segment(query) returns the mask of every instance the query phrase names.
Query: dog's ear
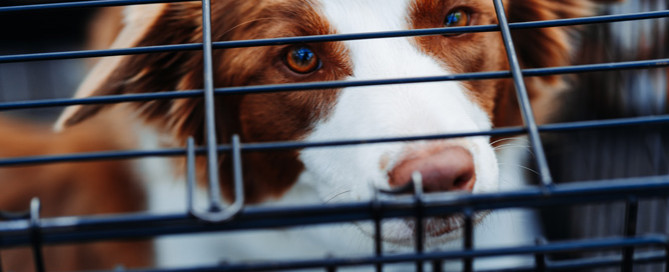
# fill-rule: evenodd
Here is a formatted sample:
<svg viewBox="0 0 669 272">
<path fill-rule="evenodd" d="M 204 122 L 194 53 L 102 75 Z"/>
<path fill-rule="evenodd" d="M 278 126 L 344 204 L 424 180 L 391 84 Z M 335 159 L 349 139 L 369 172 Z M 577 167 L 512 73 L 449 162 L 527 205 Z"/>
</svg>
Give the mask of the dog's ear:
<svg viewBox="0 0 669 272">
<path fill-rule="evenodd" d="M 571 58 L 571 52 L 575 42 L 572 32 L 574 28 L 566 27 L 554 27 L 550 28 L 538 28 L 522 30 L 516 30 L 512 32 L 519 58 L 525 68 L 531 68 L 561 66 L 570 64 Z M 510 22 L 536 21 L 562 19 L 580 17 L 591 15 L 595 9 L 593 4 L 587 0 L 508 0 L 507 9 Z M 552 83 L 557 80 L 557 76 L 544 78 Z"/>
<path fill-rule="evenodd" d="M 75 97 L 79 98 L 95 96 L 196 89 L 200 89 L 202 85 L 202 53 L 197 51 L 181 51 L 106 57 L 100 59 L 77 91 Z M 124 9 L 124 25 L 114 41 L 111 48 L 127 48 L 160 45 L 195 43 L 201 43 L 201 7 L 199 3 L 177 3 L 175 4 L 158 4 L 134 6 Z M 160 100 L 138 103 L 142 117 L 150 119 L 181 110 L 185 107 L 194 107 L 193 99 L 180 100 Z M 56 128 L 61 129 L 84 121 L 110 105 L 93 104 L 73 106 L 66 109 L 57 122 Z M 184 122 L 187 120 L 168 120 L 168 122 Z M 176 118 L 180 114 L 171 114 Z M 182 115 L 181 119 L 190 118 Z"/>
<path fill-rule="evenodd" d="M 512 30 L 512 34 L 519 60 L 523 68 L 533 68 L 563 66 L 569 65 L 572 61 L 573 50 L 578 41 L 577 32 L 578 27 L 552 27 L 550 28 L 538 28 L 518 30 Z M 581 17 L 591 15 L 596 11 L 596 5 L 588 0 L 505 0 L 505 6 L 510 22 L 540 21 Z M 528 93 L 535 111 L 535 117 L 538 123 L 544 123 L 551 120 L 554 107 L 561 91 L 566 89 L 563 76 L 558 75 L 539 77 L 530 77 L 525 79 Z M 501 102 L 496 110 L 498 115 L 505 115 L 509 112 L 517 112 L 517 105 L 513 102 Z M 496 125 L 516 125 L 522 119 L 514 115 L 515 119 L 511 118 L 509 122 L 497 121 Z M 504 99 L 500 101 L 515 101 L 515 99 Z M 506 120 L 503 118 L 496 118 L 496 120 Z M 506 98 L 511 94 L 507 91 Z M 510 84 L 507 88 L 513 90 Z"/>
</svg>

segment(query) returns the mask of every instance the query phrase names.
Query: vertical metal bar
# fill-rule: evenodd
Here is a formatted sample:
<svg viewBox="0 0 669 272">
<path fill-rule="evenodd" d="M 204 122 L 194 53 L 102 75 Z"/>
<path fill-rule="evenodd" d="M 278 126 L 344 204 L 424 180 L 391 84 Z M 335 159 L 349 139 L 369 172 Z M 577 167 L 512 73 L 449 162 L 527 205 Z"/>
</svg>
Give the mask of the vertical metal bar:
<svg viewBox="0 0 669 272">
<path fill-rule="evenodd" d="M 373 196 L 371 207 L 374 219 L 375 236 L 374 237 L 375 257 L 381 257 L 383 250 L 382 237 L 381 206 L 378 197 L 378 190 L 374 187 L 372 188 Z M 380 272 L 383 270 L 383 263 L 379 262 L 375 264 L 375 271 Z"/>
<path fill-rule="evenodd" d="M 439 260 L 435 260 L 432 262 L 433 270 L 435 272 L 442 272 L 443 270 L 443 261 Z"/>
<path fill-rule="evenodd" d="M 238 134 L 233 135 L 231 140 L 232 146 L 233 168 L 233 178 L 235 186 L 235 199 L 234 204 L 227 208 L 232 212 L 236 213 L 242 209 L 245 201 L 244 191 L 242 162 L 241 153 L 241 142 Z"/>
<path fill-rule="evenodd" d="M 546 263 L 545 254 L 543 253 L 536 253 L 535 256 L 535 270 L 538 272 L 542 272 L 546 271 Z M 547 242 L 545 238 L 544 237 L 540 237 L 536 239 L 536 245 L 545 245 Z"/>
<path fill-rule="evenodd" d="M 470 251 L 473 247 L 473 212 L 471 208 L 464 209 L 464 234 L 463 247 L 465 251 Z M 463 258 L 463 268 L 465 272 L 469 272 L 473 271 L 473 258 Z"/>
<path fill-rule="evenodd" d="M 669 272 L 669 241 L 665 241 L 665 258 L 664 262 L 665 272 Z"/>
<path fill-rule="evenodd" d="M 199 213 L 193 209 L 189 213 L 199 219 L 210 222 L 223 222 L 231 219 L 243 209 L 245 201 L 242 169 L 241 146 L 239 135 L 232 135 L 231 144 L 231 150 L 233 173 L 233 178 L 235 194 L 235 198 L 234 202 L 223 210 L 211 211 L 204 213 Z M 192 183 L 194 189 L 194 177 L 189 179 L 189 183 Z"/>
<path fill-rule="evenodd" d="M 424 239 L 423 214 L 423 195 L 422 176 L 420 172 L 417 171 L 412 174 L 412 183 L 414 184 L 415 214 L 415 249 L 417 254 L 422 254 L 424 250 Z M 423 272 L 423 261 L 416 261 L 416 272 Z"/>
<path fill-rule="evenodd" d="M 548 193 L 553 184 L 552 178 L 540 137 L 538 129 L 530 103 L 521 69 L 511 35 L 502 0 L 493 0 L 507 54 L 507 58 L 509 62 L 510 68 L 513 78 L 518 100 L 521 110 L 522 116 L 528 131 L 528 135 L 537 161 L 538 171 L 541 177 L 541 181 L 545 193 Z"/>
<path fill-rule="evenodd" d="M 216 137 L 215 116 L 214 99 L 213 68 L 211 26 L 211 0 L 202 0 L 203 47 L 204 77 L 204 94 L 206 141 L 209 190 L 210 206 L 210 210 L 215 211 L 220 211 L 222 206 L 222 198 L 220 192 L 218 166 L 217 141 Z"/>
<path fill-rule="evenodd" d="M 186 171 L 187 185 L 187 209 L 190 214 L 195 214 L 195 198 L 196 174 L 195 172 L 196 168 L 195 159 L 194 140 L 191 136 L 187 140 L 187 150 L 186 167 L 187 167 Z"/>
<path fill-rule="evenodd" d="M 624 229 L 626 237 L 632 237 L 636 235 L 636 230 L 638 210 L 638 199 L 633 196 L 628 199 L 626 204 L 625 217 L 625 224 Z M 623 263 L 622 272 L 629 272 L 633 271 L 634 247 L 630 246 L 623 249 Z"/>
<path fill-rule="evenodd" d="M 33 198 L 30 203 L 30 216 L 32 248 L 35 267 L 35 271 L 39 272 L 43 272 L 45 271 L 43 255 L 42 250 L 42 240 L 40 226 L 40 216 L 39 214 L 41 206 L 38 198 Z"/>
</svg>

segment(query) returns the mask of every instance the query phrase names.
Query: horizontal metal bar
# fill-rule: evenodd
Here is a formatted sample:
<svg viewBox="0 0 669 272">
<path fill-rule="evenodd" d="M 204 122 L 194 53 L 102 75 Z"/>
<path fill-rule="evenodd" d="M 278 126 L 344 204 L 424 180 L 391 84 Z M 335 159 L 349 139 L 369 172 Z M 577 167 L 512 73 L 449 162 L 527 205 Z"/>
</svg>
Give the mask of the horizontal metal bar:
<svg viewBox="0 0 669 272">
<path fill-rule="evenodd" d="M 211 46 L 215 49 L 223 49 L 247 47 L 266 46 L 300 43 L 329 42 L 337 41 L 402 37 L 413 36 L 439 35 L 470 32 L 489 32 L 498 30 L 498 26 L 494 25 L 486 25 L 484 26 L 474 26 L 443 28 L 422 29 L 364 33 L 322 35 L 272 38 L 263 39 L 213 42 Z M 66 59 L 113 56 L 178 51 L 199 50 L 203 48 L 203 43 L 190 43 L 188 44 L 162 45 L 115 49 L 73 51 L 63 52 L 37 53 L 8 55 L 0 56 L 0 63 Z"/>
<path fill-rule="evenodd" d="M 250 40 L 228 41 L 220 41 L 211 43 L 214 49 L 221 49 L 247 47 L 280 45 L 287 44 L 325 42 L 370 39 L 388 38 L 453 34 L 466 33 L 500 31 L 499 25 L 481 25 L 479 26 L 451 27 L 407 30 L 363 33 L 303 36 L 293 37 L 284 37 Z M 199 43 L 166 45 L 117 49 L 91 50 L 63 52 L 39 53 L 0 56 L 0 63 L 46 60 L 50 60 L 109 56 L 177 51 L 196 50 L 202 49 L 203 44 Z M 669 11 L 654 11 L 629 14 L 598 16 L 579 18 L 513 23 L 507 24 L 511 30 L 552 27 L 610 22 L 660 18 L 669 16 Z"/>
<path fill-rule="evenodd" d="M 474 137 L 472 136 L 507 135 L 520 134 L 525 132 L 524 128 L 513 127 L 511 128 L 503 128 L 487 131 L 466 133 L 448 134 L 425 135 L 419 136 L 382 138 L 372 139 L 347 140 L 314 142 L 302 142 L 298 141 L 282 142 L 254 143 L 243 144 L 241 150 L 245 152 L 290 149 L 341 146 L 383 143 L 407 141 L 444 139 L 451 138 Z M 22 157 L 16 157 L 0 159 L 0 167 L 31 165 L 51 163 L 101 160 L 124 159 L 133 159 L 147 157 L 155 157 L 186 156 L 186 148 L 171 148 L 169 149 L 147 150 L 132 150 L 77 153 L 71 153 L 59 155 L 53 155 Z M 231 152 L 231 145 L 220 145 L 216 148 L 218 152 Z M 199 156 L 205 153 L 205 147 L 197 147 L 195 151 Z"/>
<path fill-rule="evenodd" d="M 320 142 L 278 142 L 256 143 L 247 143 L 243 145 L 242 151 L 257 151 L 322 147 L 329 147 L 393 142 L 406 141 L 427 140 L 481 136 L 496 136 L 525 133 L 526 131 L 520 127 L 505 127 L 486 131 L 465 133 L 445 134 L 440 134 L 416 136 L 391 138 L 380 138 L 324 141 Z M 625 126 L 642 125 L 656 125 L 669 123 L 669 115 L 662 115 L 658 116 L 647 116 L 606 120 L 559 123 L 543 125 L 538 127 L 540 132 L 564 132 L 576 130 L 595 129 L 612 128 Z M 230 150 L 229 146 L 221 145 L 218 150 L 221 152 Z"/>
<path fill-rule="evenodd" d="M 0 211 L 0 221 L 15 220 L 24 219 L 28 219 L 30 214 L 29 213 L 28 211 L 24 212 L 14 212 Z"/>
<path fill-rule="evenodd" d="M 527 69 L 523 70 L 523 76 L 545 76 L 561 74 L 567 74 L 591 72 L 595 72 L 616 71 L 621 70 L 642 69 L 661 68 L 669 66 L 669 58 L 658 59 L 635 61 L 590 64 L 567 66 L 560 67 L 540 68 Z"/>
<path fill-rule="evenodd" d="M 214 48 L 219 49 L 263 46 L 302 43 L 330 42 L 337 41 L 370 39 L 421 36 L 487 32 L 500 31 L 499 25 L 478 25 L 476 26 L 453 27 L 418 29 L 381 32 L 325 35 L 321 35 L 290 37 L 235 41 L 215 42 Z M 509 29 L 514 30 L 553 27 L 570 26 L 611 22 L 662 18 L 669 17 L 669 10 L 664 11 L 659 11 L 643 12 L 628 14 L 596 16 L 589 17 L 522 22 L 508 23 Z"/>
<path fill-rule="evenodd" d="M 25 157 L 17 157 L 0 159 L 0 167 L 5 166 L 22 166 L 52 163 L 75 162 L 82 162 L 86 161 L 107 160 L 130 159 L 149 157 L 185 156 L 185 148 L 169 148 L 171 149 L 147 150 L 135 150 L 113 151 L 90 152 L 84 153 L 71 153 L 60 155 L 49 155 Z M 198 154 L 204 152 L 204 148 L 196 148 Z"/>
<path fill-rule="evenodd" d="M 637 20 L 662 18 L 669 16 L 669 11 L 663 10 L 661 11 L 656 11 L 621 14 L 593 16 L 589 17 L 550 20 L 531 22 L 525 22 L 509 23 L 510 29 L 522 29 L 548 27 L 569 26 L 587 24 L 604 23 Z M 187 2 L 202 1 L 200 0 L 96 0 L 92 1 L 70 1 L 55 3 L 10 6 L 0 7 L 0 13 L 18 12 L 42 10 L 47 10 L 73 8 L 81 8 L 104 7 L 164 3 Z"/>
<path fill-rule="evenodd" d="M 527 131 L 521 127 L 508 127 L 479 132 L 438 134 L 413 136 L 365 139 L 339 140 L 316 142 L 290 141 L 286 142 L 244 143 L 241 148 L 245 152 L 309 148 L 345 146 L 394 142 L 456 138 L 480 136 L 501 136 L 522 134 Z M 66 162 L 120 159 L 133 159 L 147 157 L 183 156 L 187 153 L 185 148 L 170 148 L 172 149 L 110 151 L 55 155 L 26 157 L 4 158 L 0 160 L 0 167 Z M 539 126 L 539 131 L 557 133 L 578 130 L 599 129 L 643 125 L 657 125 L 669 123 L 669 114 L 659 116 L 649 116 L 596 121 L 587 121 L 551 124 Z M 218 152 L 230 152 L 231 148 L 229 145 L 218 145 Z M 205 148 L 197 147 L 196 154 L 203 154 Z"/>
<path fill-rule="evenodd" d="M 317 82 L 263 85 L 219 88 L 215 89 L 215 95 L 226 95 L 249 94 L 284 92 L 301 90 L 308 91 L 349 87 L 372 86 L 398 84 L 407 84 L 433 82 L 450 81 L 483 80 L 488 79 L 509 78 L 512 74 L 508 71 L 494 71 L 492 72 L 480 72 L 438 76 L 367 80 Z M 0 102 L 0 111 L 48 107 L 59 107 L 77 105 L 114 103 L 146 101 L 162 99 L 178 99 L 202 96 L 203 90 L 185 90 L 179 91 L 141 93 L 101 96 L 81 98 L 48 99 L 6 102 Z M 522 70 L 524 77 L 543 76 L 562 74 L 638 69 L 669 67 L 669 59 L 655 59 L 657 60 L 636 61 L 592 64 L 545 68 L 538 68 Z"/>
<path fill-rule="evenodd" d="M 655 116 L 647 116 L 623 118 L 604 120 L 599 120 L 583 121 L 560 123 L 548 124 L 539 126 L 540 132 L 567 132 L 576 130 L 599 129 L 622 127 L 644 125 L 657 125 L 664 124 L 669 122 L 669 115 L 657 115 Z"/>
<path fill-rule="evenodd" d="M 23 5 L 0 7 L 0 13 L 17 12 L 44 10 L 64 9 L 69 8 L 81 8 L 104 7 L 145 4 L 160 3 L 185 2 L 198 1 L 201 0 L 96 0 L 94 1 L 76 1 L 42 4 Z"/>
<path fill-rule="evenodd" d="M 622 256 L 618 255 L 611 256 L 599 257 L 592 258 L 561 261 L 557 261 L 551 262 L 549 270 L 556 271 L 573 271 L 579 269 L 592 269 L 596 268 L 620 266 L 622 262 Z M 641 264 L 660 263 L 666 261 L 666 254 L 662 251 L 649 252 L 635 253 L 633 261 L 634 264 Z"/>
<path fill-rule="evenodd" d="M 298 141 L 280 142 L 254 143 L 247 143 L 242 146 L 242 151 L 248 152 L 274 150 L 332 147 L 356 145 L 362 145 L 386 143 L 425 140 L 432 140 L 469 137 L 482 136 L 500 136 L 522 134 L 526 132 L 525 128 L 517 127 L 509 127 L 505 128 L 500 128 L 486 131 L 474 132 L 452 133 L 412 136 L 400 137 L 376 138 L 362 139 L 340 140 L 305 142 Z M 229 150 L 229 145 L 220 145 L 219 152 Z"/>
<path fill-rule="evenodd" d="M 0 56 L 0 63 L 26 62 L 31 61 L 59 60 L 64 59 L 90 58 L 95 57 L 104 57 L 113 56 L 132 55 L 152 53 L 188 51 L 199 50 L 203 48 L 201 43 L 192 43 L 188 44 L 162 45 L 127 48 L 114 49 L 92 50 L 67 51 L 61 52 L 33 53 L 25 54 L 3 55 Z"/>
<path fill-rule="evenodd" d="M 546 265 L 546 271 L 581 271 L 590 269 L 612 267 L 619 267 L 622 262 L 622 257 L 619 255 L 610 255 L 612 256 L 594 257 L 590 257 L 568 260 L 552 261 Z M 636 253 L 633 260 L 634 264 L 648 264 L 665 262 L 664 261 L 666 257 L 664 251 L 657 251 Z M 532 265 L 527 267 L 519 267 L 500 269 L 491 269 L 479 270 L 479 272 L 535 272 L 536 268 Z"/>
<path fill-rule="evenodd" d="M 373 86 L 399 84 L 406 84 L 436 82 L 451 81 L 482 80 L 504 78 L 509 78 L 512 76 L 510 71 L 493 71 L 489 72 L 480 72 L 438 76 L 415 77 L 370 80 L 336 81 L 283 84 L 265 85 L 261 85 L 238 87 L 220 88 L 216 90 L 216 94 L 249 94 L 268 93 L 305 90 L 335 89 L 347 87 Z M 661 68 L 669 66 L 669 58 L 651 60 L 593 64 L 543 68 L 537 68 L 521 70 L 524 77 L 544 76 L 560 74 L 611 71 L 633 69 Z"/>
<path fill-rule="evenodd" d="M 38 100 L 32 100 L 8 102 L 0 102 L 0 111 L 50 107 L 61 107 L 77 105 L 106 104 L 114 103 L 135 102 L 168 99 L 175 99 L 190 98 L 202 96 L 203 92 L 202 90 L 185 90 L 183 91 L 157 92 L 145 93 L 136 93 L 115 95 L 99 96 L 79 98 L 44 99 Z"/>
<path fill-rule="evenodd" d="M 408 263 L 418 261 L 449 260 L 455 260 L 465 258 L 530 254 L 535 252 L 550 253 L 573 251 L 579 252 L 599 250 L 616 249 L 622 246 L 633 246 L 638 247 L 643 246 L 662 245 L 666 244 L 666 237 L 661 235 L 632 238 L 615 238 L 561 242 L 536 246 L 527 246 L 448 252 L 434 252 L 419 254 L 412 254 L 408 253 L 377 257 L 330 258 L 315 260 L 306 260 L 227 264 L 215 266 L 206 266 L 183 268 L 127 270 L 131 272 L 156 272 L 160 271 L 169 272 L 194 271 L 202 272 L 209 271 L 275 271 L 329 267 L 339 267 L 368 266 L 381 263 L 386 264 Z"/>
<path fill-rule="evenodd" d="M 651 11 L 631 13 L 606 15 L 591 16 L 587 17 L 559 19 L 539 21 L 521 22 L 509 23 L 508 25 L 512 30 L 517 29 L 544 28 L 550 27 L 571 26 L 593 24 L 618 22 L 629 21 L 664 18 L 669 17 L 669 10 L 662 10 L 658 11 Z"/>
<path fill-rule="evenodd" d="M 279 228 L 369 220 L 376 218 L 396 218 L 413 217 L 415 210 L 415 200 L 411 195 L 389 199 L 384 199 L 375 204 L 379 213 L 372 213 L 371 202 L 342 203 L 323 205 L 307 205 L 296 207 L 257 206 L 245 208 L 234 221 L 219 223 L 203 222 L 184 213 L 163 215 L 147 214 L 128 214 L 104 217 L 46 218 L 41 219 L 40 228 L 44 244 L 93 241 L 123 238 L 137 238 L 154 237 L 160 235 Z M 429 217 L 460 213 L 467 209 L 478 211 L 511 208 L 533 208 L 560 205 L 576 205 L 584 203 L 600 203 L 624 200 L 633 195 L 640 199 L 664 197 L 669 193 L 669 176 L 664 176 L 581 182 L 555 185 L 551 195 L 546 196 L 540 188 L 526 188 L 518 191 L 481 194 L 427 194 L 423 200 L 424 216 Z M 0 248 L 16 247 L 30 244 L 30 223 L 24 219 L 18 221 L 0 222 Z"/>
<path fill-rule="evenodd" d="M 265 93 L 284 92 L 302 90 L 317 90 L 350 87 L 417 83 L 462 80 L 473 80 L 511 77 L 509 71 L 500 71 L 498 72 L 486 72 L 441 76 L 388 79 L 370 80 L 338 81 L 263 85 L 219 88 L 215 89 L 215 95 L 222 95 L 253 94 Z M 157 92 L 147 93 L 114 95 L 79 98 L 47 99 L 9 102 L 0 102 L 0 111 L 46 107 L 57 107 L 88 104 L 101 104 L 145 101 L 163 99 L 175 99 L 197 97 L 203 94 L 203 90 L 187 90 L 183 91 Z"/>
</svg>

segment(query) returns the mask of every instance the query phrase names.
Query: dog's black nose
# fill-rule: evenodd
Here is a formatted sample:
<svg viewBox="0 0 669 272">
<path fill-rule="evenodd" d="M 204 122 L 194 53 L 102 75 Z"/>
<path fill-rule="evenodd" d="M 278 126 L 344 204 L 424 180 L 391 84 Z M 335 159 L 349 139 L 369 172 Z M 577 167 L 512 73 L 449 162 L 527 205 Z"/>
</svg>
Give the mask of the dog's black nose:
<svg viewBox="0 0 669 272">
<path fill-rule="evenodd" d="M 472 190 L 476 179 L 474 162 L 471 153 L 465 148 L 458 146 L 444 146 L 446 147 L 433 148 L 425 150 L 417 150 L 407 155 L 404 160 L 400 161 L 389 173 L 389 178 L 390 186 L 395 188 L 404 186 L 411 181 L 412 172 L 419 172 L 422 176 L 423 191 L 427 192 L 468 191 Z"/>
</svg>

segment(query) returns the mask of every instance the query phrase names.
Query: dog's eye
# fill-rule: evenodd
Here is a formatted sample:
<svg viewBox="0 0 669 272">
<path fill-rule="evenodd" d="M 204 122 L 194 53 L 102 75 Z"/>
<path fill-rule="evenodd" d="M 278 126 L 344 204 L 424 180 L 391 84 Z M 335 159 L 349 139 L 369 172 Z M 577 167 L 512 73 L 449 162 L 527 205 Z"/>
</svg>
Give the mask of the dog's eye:
<svg viewBox="0 0 669 272">
<path fill-rule="evenodd" d="M 293 71 L 297 73 L 304 74 L 310 73 L 318 69 L 320 65 L 320 61 L 318 57 L 311 48 L 303 45 L 299 45 L 293 47 L 288 50 L 285 56 L 285 61 L 287 66 Z"/>
<path fill-rule="evenodd" d="M 463 9 L 456 9 L 452 11 L 446 16 L 446 18 L 444 24 L 447 27 L 457 27 L 468 26 L 470 23 L 470 13 Z"/>
</svg>

